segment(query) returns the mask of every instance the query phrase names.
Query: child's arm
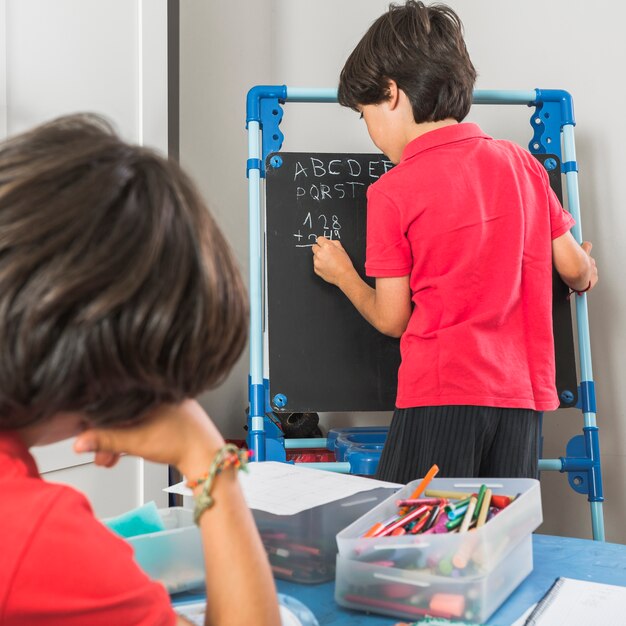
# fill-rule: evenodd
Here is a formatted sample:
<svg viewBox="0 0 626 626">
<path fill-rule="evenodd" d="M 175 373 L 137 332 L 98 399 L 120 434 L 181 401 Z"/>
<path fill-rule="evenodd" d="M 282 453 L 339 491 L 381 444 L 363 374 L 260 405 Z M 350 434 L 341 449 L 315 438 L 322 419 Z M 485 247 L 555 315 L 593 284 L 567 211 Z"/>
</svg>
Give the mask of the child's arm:
<svg viewBox="0 0 626 626">
<path fill-rule="evenodd" d="M 583 291 L 593 288 L 598 280 L 598 273 L 595 261 L 590 254 L 592 247 L 591 242 L 584 242 L 580 246 L 569 231 L 552 241 L 552 253 L 554 266 L 564 282 L 572 289 L 576 291 Z"/>
<path fill-rule="evenodd" d="M 339 287 L 365 319 L 383 334 L 399 338 L 406 328 L 411 314 L 411 304 L 409 276 L 376 279 L 376 289 L 372 288 L 359 276 L 346 252 L 338 241 L 318 237 L 317 244 L 312 247 L 315 273 L 326 281 Z"/>
<path fill-rule="evenodd" d="M 250 511 L 245 502 L 234 469 L 228 468 L 217 476 L 211 493 L 216 503 L 202 514 L 199 523 L 205 558 L 207 605 L 207 625 L 227 625 L 254 624 L 258 626 L 279 626 L 280 619 L 276 592 L 269 564 Z M 140 424 L 126 428 L 87 430 L 77 438 L 74 446 L 77 452 L 95 451 L 97 464 L 110 466 L 116 462 L 120 452 L 142 457 L 147 460 L 176 466 L 188 479 L 197 479 L 207 472 L 216 453 L 224 444 L 224 440 L 200 405 L 194 401 L 186 401 L 179 405 L 163 405 L 152 412 Z M 181 617 L 177 624 L 187 624 Z M 235 598 L 246 598 L 239 603 Z"/>
</svg>

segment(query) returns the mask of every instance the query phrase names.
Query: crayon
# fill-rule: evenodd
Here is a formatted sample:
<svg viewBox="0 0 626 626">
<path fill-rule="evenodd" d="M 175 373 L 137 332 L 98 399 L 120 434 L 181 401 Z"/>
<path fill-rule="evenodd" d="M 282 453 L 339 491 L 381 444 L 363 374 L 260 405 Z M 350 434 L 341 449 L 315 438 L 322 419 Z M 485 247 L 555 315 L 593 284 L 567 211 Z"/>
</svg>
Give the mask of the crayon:
<svg viewBox="0 0 626 626">
<path fill-rule="evenodd" d="M 491 489 L 486 488 L 480 509 L 477 519 L 476 527 L 478 528 L 483 526 L 486 521 L 491 501 L 492 495 Z"/>
<path fill-rule="evenodd" d="M 286 576 L 291 577 L 293 576 L 293 570 L 291 569 L 286 568 L 274 565 L 271 565 L 272 572 Z"/>
<path fill-rule="evenodd" d="M 265 549 L 267 552 L 269 554 L 284 558 L 288 558 L 292 554 L 284 548 L 277 547 L 273 546 L 265 546 Z"/>
<path fill-rule="evenodd" d="M 363 538 L 376 536 L 377 532 L 382 530 L 388 525 L 398 519 L 398 515 L 395 515 L 382 522 L 379 522 L 373 525 L 363 536 Z"/>
<path fill-rule="evenodd" d="M 279 540 L 286 539 L 287 537 L 287 533 L 276 533 L 262 532 L 260 534 L 263 540 Z"/>
<path fill-rule="evenodd" d="M 437 505 L 432 509 L 424 529 L 426 531 L 434 526 L 441 511 L 441 505 Z"/>
<path fill-rule="evenodd" d="M 411 534 L 416 534 L 420 532 L 424 528 L 430 517 L 432 511 L 428 511 L 420 518 L 410 531 Z"/>
<path fill-rule="evenodd" d="M 445 524 L 445 528 L 449 531 L 451 531 L 457 529 L 461 524 L 463 520 L 463 517 L 459 517 L 455 519 L 447 521 Z"/>
<path fill-rule="evenodd" d="M 408 507 L 412 506 L 427 505 L 431 506 L 438 505 L 442 504 L 442 498 L 418 498 L 416 499 L 401 499 L 396 501 L 396 505 L 399 507 L 407 506 Z"/>
<path fill-rule="evenodd" d="M 446 498 L 444 499 L 461 500 L 465 499 L 473 495 L 469 492 L 465 492 L 451 491 L 431 489 L 427 489 L 424 493 L 425 496 L 429 497 Z"/>
<path fill-rule="evenodd" d="M 305 545 L 293 543 L 287 543 L 286 546 L 288 548 L 292 551 L 314 555 L 316 556 L 322 554 L 320 549 Z"/>
<path fill-rule="evenodd" d="M 443 511 L 440 511 L 440 513 L 435 521 L 428 530 L 427 530 L 422 534 L 440 534 L 448 532 L 446 526 L 449 520 Z"/>
<path fill-rule="evenodd" d="M 390 534 L 395 530 L 400 527 L 402 527 L 409 522 L 423 514 L 429 508 L 425 506 L 413 510 L 399 518 L 394 522 L 390 524 L 383 529 L 376 532 L 372 537 L 381 537 L 386 536 Z"/>
<path fill-rule="evenodd" d="M 477 569 L 484 570 L 488 570 L 491 563 L 499 563 L 502 557 L 507 551 L 511 541 L 508 535 L 502 535 L 497 543 L 490 543 L 488 546 L 482 545 L 472 554 L 472 559 Z"/>
<path fill-rule="evenodd" d="M 459 500 L 455 502 L 449 502 L 445 507 L 445 511 L 449 513 L 458 510 L 456 509 L 461 509 L 465 510 L 470 501 L 471 495 L 466 498 L 462 500 Z"/>
<path fill-rule="evenodd" d="M 438 472 L 439 470 L 438 466 L 434 463 L 428 471 L 425 477 L 421 481 L 411 495 L 409 499 L 416 499 L 420 497 L 431 481 Z M 401 510 L 401 512 L 407 512 L 405 511 Z"/>
<path fill-rule="evenodd" d="M 482 505 L 483 498 L 487 488 L 485 484 L 482 484 L 480 488 L 478 493 L 476 506 L 475 508 L 473 516 L 475 520 L 478 516 Z"/>
<path fill-rule="evenodd" d="M 462 617 L 465 610 L 465 600 L 464 596 L 459 594 L 439 593 L 434 593 L 430 601 L 429 606 L 432 612 L 436 614 L 440 614 L 444 613 L 453 615 L 455 617 Z"/>
<path fill-rule="evenodd" d="M 464 516 L 467 510 L 469 505 L 469 500 L 467 503 L 457 508 L 454 508 L 448 511 L 447 515 L 449 520 L 453 520 Z"/>
<path fill-rule="evenodd" d="M 348 602 L 376 608 L 381 608 L 397 612 L 401 614 L 412 614 L 416 616 L 423 616 L 432 615 L 434 611 L 427 609 L 391 601 L 352 594 L 345 594 L 344 599 Z M 453 614 L 441 612 L 437 616 L 449 618 L 453 617 Z"/>
<path fill-rule="evenodd" d="M 404 528 L 408 534 L 412 529 L 413 529 L 419 520 L 419 518 L 410 522 L 404 526 Z"/>
<path fill-rule="evenodd" d="M 452 559 L 452 563 L 457 570 L 462 570 L 466 568 L 472 555 L 475 551 L 475 548 L 477 543 L 477 539 L 475 535 L 471 535 L 470 537 L 464 538 L 458 550 Z"/>
<path fill-rule="evenodd" d="M 399 583 L 384 584 L 380 589 L 380 593 L 384 598 L 391 599 L 406 600 L 414 594 L 415 588 L 411 585 Z"/>
<path fill-rule="evenodd" d="M 385 525 L 381 522 L 377 522 L 362 536 L 365 538 L 372 537 L 378 531 L 383 529 Z"/>
<path fill-rule="evenodd" d="M 503 509 L 511 503 L 512 499 L 510 496 L 502 495 L 492 495 L 491 501 L 491 505 L 499 509 Z"/>
<path fill-rule="evenodd" d="M 459 531 L 461 533 L 467 532 L 472 521 L 475 508 L 476 508 L 477 500 L 474 496 L 472 496 L 469 503 L 467 510 L 463 518 Z"/>
<path fill-rule="evenodd" d="M 402 569 L 415 566 L 419 557 L 415 550 L 411 549 L 406 550 L 396 547 L 381 549 L 375 549 L 381 545 L 379 543 L 377 546 L 371 547 L 361 553 L 357 558 L 358 561 L 370 563 L 373 561 L 384 560 L 389 560 L 394 562 L 396 567 Z"/>
</svg>

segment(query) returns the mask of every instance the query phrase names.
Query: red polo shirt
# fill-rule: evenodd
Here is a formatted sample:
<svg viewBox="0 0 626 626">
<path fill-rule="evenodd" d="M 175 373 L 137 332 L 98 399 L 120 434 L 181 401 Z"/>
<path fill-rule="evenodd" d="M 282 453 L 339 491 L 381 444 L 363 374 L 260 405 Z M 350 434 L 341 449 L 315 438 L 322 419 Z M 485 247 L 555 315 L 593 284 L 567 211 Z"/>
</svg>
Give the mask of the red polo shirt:
<svg viewBox="0 0 626 626">
<path fill-rule="evenodd" d="M 0 492 L 3 504 L 0 519 L 0 622 L 3 626 L 174 626 L 176 619 L 165 588 L 147 577 L 134 562 L 131 547 L 107 529 L 95 518 L 85 497 L 74 489 L 42 480 L 39 476 L 35 462 L 22 442 L 13 433 L 0 431 Z"/>
<path fill-rule="evenodd" d="M 490 138 L 477 125 L 463 122 L 425 133 L 406 146 L 400 163 L 368 188 L 366 273 L 374 277 L 396 277 L 410 275 L 410 288 L 414 307 L 408 326 L 401 339 L 401 361 L 396 405 L 400 408 L 442 405 L 471 405 L 553 410 L 559 405 L 555 384 L 554 342 L 552 328 L 552 262 L 551 241 L 571 228 L 574 222 L 553 193 L 543 166 L 527 152 L 513 143 Z"/>
</svg>

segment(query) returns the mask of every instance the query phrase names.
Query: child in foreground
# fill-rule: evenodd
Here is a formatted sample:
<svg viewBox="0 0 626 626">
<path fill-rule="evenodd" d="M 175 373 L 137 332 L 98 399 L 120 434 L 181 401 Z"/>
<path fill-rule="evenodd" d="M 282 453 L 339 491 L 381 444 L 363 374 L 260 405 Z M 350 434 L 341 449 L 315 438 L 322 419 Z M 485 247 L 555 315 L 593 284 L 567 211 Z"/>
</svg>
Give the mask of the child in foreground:
<svg viewBox="0 0 626 626">
<path fill-rule="evenodd" d="M 401 356 L 395 412 L 377 472 L 378 479 L 405 483 L 424 475 L 433 462 L 440 466 L 442 477 L 536 477 L 538 472 L 538 446 L 540 414 L 560 406 L 555 385 L 555 363 L 552 324 L 552 265 L 570 288 L 580 293 L 593 288 L 599 278 L 588 241 L 579 246 L 569 231 L 574 223 L 551 189 L 546 171 L 535 158 L 512 142 L 491 139 L 474 123 L 462 123 L 470 109 L 476 73 L 464 44 L 461 20 L 448 6 L 411 1 L 393 6 L 369 28 L 346 62 L 340 76 L 339 103 L 361 113 L 373 143 L 397 165 L 368 188 L 366 274 L 376 279 L 374 289 L 360 278 L 340 243 L 320 237 L 313 249 L 315 273 L 341 290 L 368 321 L 383 333 L 400 338 Z"/>
<path fill-rule="evenodd" d="M 267 559 L 236 478 L 237 459 L 224 450 L 225 441 L 199 404 L 190 398 L 219 383 L 239 357 L 246 340 L 247 299 L 232 253 L 192 183 L 177 165 L 144 148 L 128 145 L 119 139 L 104 120 L 90 115 L 65 117 L 6 141 L 0 148 L 0 488 L 6 507 L 0 519 L 0 618 L 3 625 L 151 626 L 189 623 L 174 613 L 164 586 L 149 579 L 134 562 L 131 548 L 97 521 L 85 497 L 74 489 L 42 481 L 29 448 L 73 437 L 75 451 L 95 453 L 95 464 L 112 467 L 123 453 L 174 466 L 196 485 L 196 514 L 203 545 L 206 571 L 207 625 L 280 624 L 276 593 Z M 223 471 L 207 486 L 205 477 L 214 460 L 223 456 Z"/>
</svg>

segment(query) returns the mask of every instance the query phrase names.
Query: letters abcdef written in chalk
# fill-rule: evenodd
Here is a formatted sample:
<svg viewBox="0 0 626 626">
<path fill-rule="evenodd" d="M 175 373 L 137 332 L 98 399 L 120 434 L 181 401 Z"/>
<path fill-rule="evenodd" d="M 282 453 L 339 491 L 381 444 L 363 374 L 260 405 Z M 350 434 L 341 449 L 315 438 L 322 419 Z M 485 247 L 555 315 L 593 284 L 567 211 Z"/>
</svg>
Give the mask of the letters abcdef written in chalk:
<svg viewBox="0 0 626 626">
<path fill-rule="evenodd" d="M 372 182 L 388 171 L 394 165 L 384 157 L 359 160 L 350 157 L 340 158 L 322 158 L 309 156 L 295 161 L 293 168 L 293 178 L 295 186 L 295 200 L 304 207 L 302 224 L 294 234 L 296 247 L 310 247 L 314 245 L 318 236 L 341 240 L 341 225 L 339 217 L 331 208 L 327 210 L 317 207 L 315 203 L 333 204 L 333 201 L 347 201 L 365 197 L 368 184 Z M 306 206 L 308 202 L 312 203 L 308 211 Z"/>
</svg>

